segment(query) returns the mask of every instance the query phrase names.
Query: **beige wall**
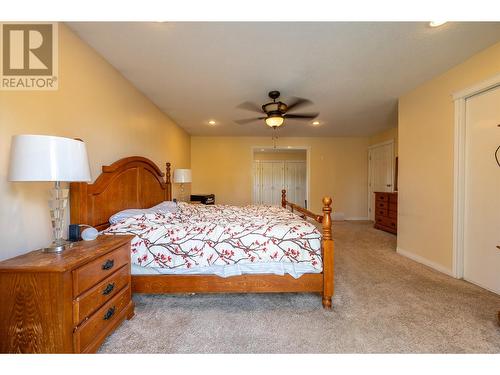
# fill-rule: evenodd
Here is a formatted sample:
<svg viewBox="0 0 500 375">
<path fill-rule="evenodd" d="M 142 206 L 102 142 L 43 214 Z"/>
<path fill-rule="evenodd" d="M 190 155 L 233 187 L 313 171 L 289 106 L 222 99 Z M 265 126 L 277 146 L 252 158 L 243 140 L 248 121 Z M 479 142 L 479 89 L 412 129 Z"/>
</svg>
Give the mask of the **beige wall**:
<svg viewBox="0 0 500 375">
<path fill-rule="evenodd" d="M 370 145 L 372 145 L 384 142 L 391 140 L 394 140 L 394 154 L 396 158 L 398 155 L 398 127 L 394 127 L 386 130 L 382 132 L 376 134 L 370 137 L 369 142 Z"/>
<path fill-rule="evenodd" d="M 17 134 L 44 134 L 82 138 L 87 144 L 93 180 L 99 174 L 101 165 L 109 164 L 122 157 L 133 155 L 140 155 L 150 158 L 161 166 L 167 161 L 171 161 L 177 167 L 190 167 L 190 137 L 167 117 L 117 71 L 65 26 L 59 24 L 59 91 L 0 91 L 0 235 L 1 239 L 0 260 L 49 244 L 51 237 L 47 203 L 50 183 L 12 183 L 7 181 L 8 162 L 11 136 Z"/>
<path fill-rule="evenodd" d="M 285 150 L 282 152 L 254 152 L 254 160 L 300 160 L 305 161 L 307 157 L 307 151 L 302 151 L 290 152 Z"/>
<path fill-rule="evenodd" d="M 474 56 L 443 74 L 425 83 L 400 98 L 399 103 L 399 207 L 398 230 L 398 248 L 446 270 L 452 270 L 453 190 L 454 117 L 453 93 L 474 85 L 479 82 L 500 73 L 500 42 Z"/>
<path fill-rule="evenodd" d="M 310 174 L 309 205 L 312 210 L 319 213 L 321 209 L 321 198 L 327 194 L 333 197 L 335 211 L 344 212 L 346 218 L 367 218 L 367 156 L 368 138 L 352 138 L 279 138 L 279 142 L 282 147 L 290 146 L 299 148 L 304 147 L 309 148 L 310 152 L 309 170 Z M 252 171 L 253 147 L 272 147 L 272 138 L 254 137 L 191 137 L 191 163 L 193 175 L 192 193 L 215 193 L 217 203 L 232 204 L 247 204 L 252 202 Z"/>
</svg>

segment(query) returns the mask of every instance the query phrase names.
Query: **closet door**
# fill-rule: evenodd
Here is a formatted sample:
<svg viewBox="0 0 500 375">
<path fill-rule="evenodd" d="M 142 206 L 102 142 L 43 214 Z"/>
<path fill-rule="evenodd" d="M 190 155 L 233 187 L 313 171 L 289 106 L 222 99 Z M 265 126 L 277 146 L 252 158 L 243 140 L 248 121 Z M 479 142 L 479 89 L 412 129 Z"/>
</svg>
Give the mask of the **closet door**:
<svg viewBox="0 0 500 375">
<path fill-rule="evenodd" d="M 260 161 L 254 161 L 253 166 L 253 203 L 256 204 L 260 204 L 262 203 L 261 192 L 261 165 Z"/>
<path fill-rule="evenodd" d="M 284 162 L 279 161 L 277 162 L 272 162 L 272 178 L 273 182 L 272 187 L 272 205 L 281 205 L 281 191 L 284 187 Z"/>
<path fill-rule="evenodd" d="M 466 145 L 465 149 L 466 167 L 465 177 L 466 181 L 465 193 L 464 268 L 464 279 L 500 294 L 500 247 L 500 216 L 500 86 L 472 97 L 466 100 Z"/>
<path fill-rule="evenodd" d="M 305 207 L 306 176 L 306 165 L 304 161 L 285 161 L 285 188 L 287 191 L 287 200 L 300 206 Z"/>
<path fill-rule="evenodd" d="M 296 200 L 296 176 L 297 172 L 296 163 L 290 162 L 285 162 L 285 187 L 287 195 L 287 201 L 297 204 L 301 204 Z"/>
<path fill-rule="evenodd" d="M 261 174 L 260 178 L 261 180 L 260 203 L 267 205 L 273 205 L 273 162 L 263 161 L 260 163 L 261 167 Z"/>
<path fill-rule="evenodd" d="M 296 172 L 295 170 L 295 196 L 297 204 L 307 209 L 306 200 L 306 162 L 303 161 L 295 163 Z"/>
</svg>

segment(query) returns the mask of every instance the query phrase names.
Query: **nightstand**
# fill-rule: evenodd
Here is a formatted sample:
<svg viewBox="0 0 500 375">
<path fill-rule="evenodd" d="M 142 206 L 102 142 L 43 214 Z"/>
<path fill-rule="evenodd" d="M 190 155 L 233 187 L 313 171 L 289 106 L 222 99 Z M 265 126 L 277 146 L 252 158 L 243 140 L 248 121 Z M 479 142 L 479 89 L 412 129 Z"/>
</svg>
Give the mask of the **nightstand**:
<svg viewBox="0 0 500 375">
<path fill-rule="evenodd" d="M 92 241 L 76 242 L 73 247 L 61 253 L 45 253 L 39 250 L 0 262 L 0 353 L 89 353 L 96 352 L 102 342 L 125 318 L 130 319 L 134 314 L 134 306 L 131 296 L 130 255 L 130 242 L 134 236 L 120 236 L 103 235 Z"/>
</svg>

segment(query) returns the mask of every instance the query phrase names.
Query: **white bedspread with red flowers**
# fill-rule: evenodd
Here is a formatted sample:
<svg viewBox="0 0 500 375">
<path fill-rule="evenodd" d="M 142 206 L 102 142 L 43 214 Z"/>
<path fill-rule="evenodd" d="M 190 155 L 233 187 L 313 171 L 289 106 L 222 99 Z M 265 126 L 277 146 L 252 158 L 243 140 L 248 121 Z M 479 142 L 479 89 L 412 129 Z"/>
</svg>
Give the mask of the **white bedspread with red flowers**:
<svg viewBox="0 0 500 375">
<path fill-rule="evenodd" d="M 321 234 L 314 225 L 294 214 L 279 207 L 269 206 L 247 206 L 241 207 L 221 205 L 210 206 L 179 203 L 179 209 L 176 213 L 138 215 L 124 220 L 108 228 L 105 234 L 131 234 L 136 236 L 132 242 L 132 263 L 139 266 L 167 269 L 188 269 L 204 267 L 259 263 L 285 262 L 306 265 L 317 272 L 322 271 L 321 250 Z"/>
</svg>

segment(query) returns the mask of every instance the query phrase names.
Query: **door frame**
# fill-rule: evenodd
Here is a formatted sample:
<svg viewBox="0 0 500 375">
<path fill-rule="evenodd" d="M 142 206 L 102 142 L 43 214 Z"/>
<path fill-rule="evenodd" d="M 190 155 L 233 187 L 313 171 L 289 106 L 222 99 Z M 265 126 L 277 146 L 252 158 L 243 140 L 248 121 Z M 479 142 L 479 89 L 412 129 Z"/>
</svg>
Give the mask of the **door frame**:
<svg viewBox="0 0 500 375">
<path fill-rule="evenodd" d="M 306 208 L 310 207 L 310 168 L 310 159 L 311 146 L 288 146 L 284 147 L 282 146 L 280 147 L 273 147 L 273 149 L 291 151 L 289 150 L 300 151 L 306 151 L 306 192 L 305 194 L 307 202 L 307 207 Z M 250 170 L 252 174 L 252 189 L 255 183 L 255 177 L 253 172 L 254 154 L 254 150 L 266 149 L 270 149 L 269 145 L 265 146 L 250 146 L 251 160 L 251 165 Z M 252 195 L 253 198 L 253 192 Z"/>
<path fill-rule="evenodd" d="M 466 183 L 467 178 L 466 173 L 466 142 L 467 138 L 466 133 L 466 100 L 476 95 L 494 88 L 500 85 L 500 73 L 488 79 L 480 82 L 470 87 L 457 92 L 453 94 L 454 108 L 454 181 L 453 204 L 453 254 L 452 275 L 456 278 L 462 279 L 464 275 L 464 247 L 465 217 Z"/>
<path fill-rule="evenodd" d="M 370 192 L 371 186 L 372 168 L 371 157 L 370 152 L 371 154 L 372 149 L 388 145 L 392 145 L 391 171 L 391 190 L 394 191 L 395 167 L 395 152 L 394 147 L 395 143 L 395 139 L 390 139 L 390 140 L 371 145 L 368 148 L 367 159 L 368 157 L 368 180 L 367 185 L 368 189 L 367 196 L 368 201 L 367 208 L 367 216 L 369 220 L 374 220 L 374 211 L 372 205 L 373 197 L 371 191 Z"/>
</svg>

